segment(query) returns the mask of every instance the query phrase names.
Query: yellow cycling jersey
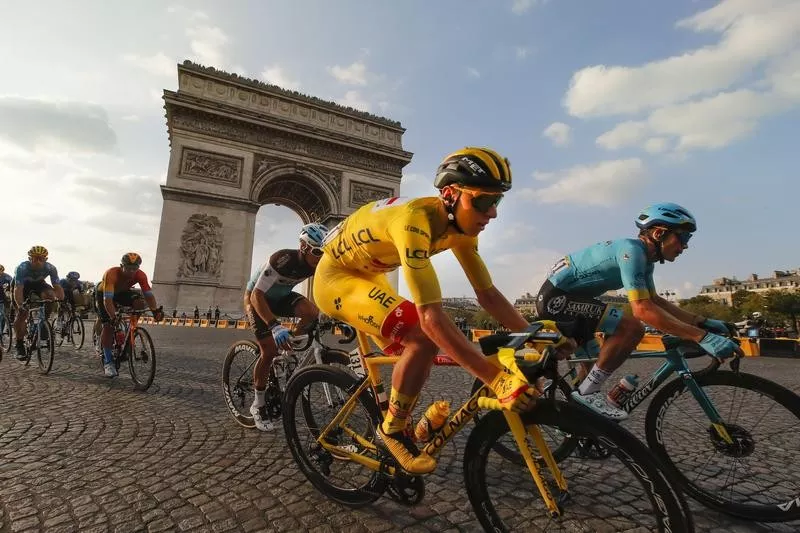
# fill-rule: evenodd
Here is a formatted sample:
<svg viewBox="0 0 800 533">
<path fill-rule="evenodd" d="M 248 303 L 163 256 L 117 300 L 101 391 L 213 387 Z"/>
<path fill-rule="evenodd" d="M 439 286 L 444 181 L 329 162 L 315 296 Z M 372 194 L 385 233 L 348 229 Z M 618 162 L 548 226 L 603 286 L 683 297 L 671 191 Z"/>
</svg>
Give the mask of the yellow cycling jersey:
<svg viewBox="0 0 800 533">
<path fill-rule="evenodd" d="M 376 201 L 364 205 L 330 231 L 324 246 L 324 252 L 337 264 L 348 269 L 372 273 L 379 273 L 393 271 L 402 265 L 405 280 L 415 304 L 422 305 L 441 301 L 441 292 L 438 280 L 430 259 L 433 255 L 451 248 L 473 287 L 477 290 L 489 288 L 493 284 L 485 265 L 478 253 L 478 239 L 461 233 L 448 222 L 444 206 L 438 197 L 426 197 L 413 199 L 396 197 Z"/>
</svg>

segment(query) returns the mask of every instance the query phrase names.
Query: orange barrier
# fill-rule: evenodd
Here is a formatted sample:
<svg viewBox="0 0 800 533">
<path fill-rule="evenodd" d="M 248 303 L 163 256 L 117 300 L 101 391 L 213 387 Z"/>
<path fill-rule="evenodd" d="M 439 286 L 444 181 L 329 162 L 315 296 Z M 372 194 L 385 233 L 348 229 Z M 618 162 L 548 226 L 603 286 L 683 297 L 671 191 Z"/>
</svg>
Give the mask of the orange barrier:
<svg viewBox="0 0 800 533">
<path fill-rule="evenodd" d="M 227 328 L 229 327 L 228 322 L 227 320 L 221 320 L 220 322 L 219 320 L 216 327 L 219 328 Z"/>
<path fill-rule="evenodd" d="M 757 339 L 749 338 L 741 338 L 740 341 L 740 346 L 746 356 L 752 357 L 761 355 L 760 351 L 760 347 L 759 343 Z"/>
<path fill-rule="evenodd" d="M 472 342 L 476 342 L 480 338 L 493 334 L 495 330 L 475 329 L 471 329 L 471 338 Z"/>
<path fill-rule="evenodd" d="M 198 327 L 205 328 L 209 327 L 209 320 L 207 319 L 201 319 Z"/>
<path fill-rule="evenodd" d="M 236 322 L 236 329 L 247 329 L 248 325 L 247 321 L 245 320 L 239 320 L 237 321 Z"/>
</svg>

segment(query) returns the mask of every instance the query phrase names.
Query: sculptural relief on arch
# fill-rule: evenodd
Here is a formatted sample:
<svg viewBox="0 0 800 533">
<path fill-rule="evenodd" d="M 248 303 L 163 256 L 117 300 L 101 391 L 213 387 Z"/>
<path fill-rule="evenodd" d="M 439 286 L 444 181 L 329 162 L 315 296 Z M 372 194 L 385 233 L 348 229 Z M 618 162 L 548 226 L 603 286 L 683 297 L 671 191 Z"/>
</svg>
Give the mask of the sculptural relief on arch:
<svg viewBox="0 0 800 533">
<path fill-rule="evenodd" d="M 256 214 L 263 204 L 285 205 L 297 213 L 304 223 L 315 221 L 331 226 L 368 201 L 398 195 L 403 168 L 413 156 L 402 149 L 403 128 L 398 122 L 218 70 L 186 62 L 178 67 L 178 91 L 163 91 L 171 152 L 165 185 L 161 186 L 163 205 L 153 277 L 154 291 L 166 310 L 215 307 L 234 315 L 241 314 L 243 289 L 250 275 Z"/>
</svg>

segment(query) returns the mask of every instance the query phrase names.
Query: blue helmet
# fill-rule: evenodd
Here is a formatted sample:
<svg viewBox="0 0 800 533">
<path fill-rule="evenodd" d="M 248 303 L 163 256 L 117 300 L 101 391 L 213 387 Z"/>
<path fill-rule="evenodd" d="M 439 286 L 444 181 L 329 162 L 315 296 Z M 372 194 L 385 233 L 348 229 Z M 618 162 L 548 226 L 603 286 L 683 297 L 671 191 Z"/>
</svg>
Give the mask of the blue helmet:
<svg viewBox="0 0 800 533">
<path fill-rule="evenodd" d="M 79 273 L 75 271 L 71 271 L 66 275 L 67 279 L 73 280 L 77 280 L 80 279 L 80 275 Z"/>
<path fill-rule="evenodd" d="M 653 226 L 663 226 L 670 229 L 681 229 L 691 232 L 696 231 L 697 227 L 695 218 L 688 210 L 677 204 L 665 202 L 651 205 L 642 210 L 636 219 L 636 224 L 639 229 L 647 229 Z"/>
<path fill-rule="evenodd" d="M 328 230 L 324 225 L 317 223 L 309 223 L 302 227 L 299 237 L 301 241 L 306 243 L 314 248 L 321 248 L 328 232 Z"/>
</svg>

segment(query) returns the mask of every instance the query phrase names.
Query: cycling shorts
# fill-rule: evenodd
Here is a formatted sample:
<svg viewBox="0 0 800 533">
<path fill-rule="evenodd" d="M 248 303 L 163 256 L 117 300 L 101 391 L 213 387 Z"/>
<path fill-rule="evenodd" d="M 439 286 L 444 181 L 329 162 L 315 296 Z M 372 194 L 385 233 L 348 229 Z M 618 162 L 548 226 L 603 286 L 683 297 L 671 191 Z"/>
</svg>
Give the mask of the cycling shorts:
<svg viewBox="0 0 800 533">
<path fill-rule="evenodd" d="M 132 290 L 126 290 L 128 291 L 115 292 L 112 300 L 116 306 L 132 307 L 134 302 L 143 298 L 142 294 L 138 291 Z M 96 312 L 102 323 L 106 324 L 110 324 L 114 321 L 108 314 L 104 305 L 104 298 L 102 290 L 95 293 Z"/>
<path fill-rule="evenodd" d="M 280 298 L 273 301 L 267 298 L 267 304 L 271 312 L 277 317 L 295 317 L 294 307 L 302 300 L 306 300 L 305 296 L 293 291 L 288 294 Z M 251 305 L 247 305 L 245 309 L 249 327 L 259 341 L 271 336 L 271 332 L 267 325 Z"/>
<path fill-rule="evenodd" d="M 399 295 L 389 282 L 386 274 L 352 270 L 339 265 L 326 253 L 317 266 L 313 287 L 314 300 L 321 311 L 334 319 L 342 321 L 369 335 L 385 353 L 398 354 L 402 352 L 403 338 L 418 324 L 419 320 L 415 304 Z"/>
<path fill-rule="evenodd" d="M 536 310 L 539 319 L 559 321 L 576 321 L 576 341 L 580 346 L 587 345 L 587 352 L 594 357 L 599 351 L 599 345 L 595 339 L 595 332 L 601 332 L 608 336 L 614 333 L 623 315 L 623 307 L 613 304 L 607 304 L 596 298 L 568 293 L 554 286 L 550 281 L 546 281 L 542 286 L 537 296 L 536 303 Z"/>
</svg>

